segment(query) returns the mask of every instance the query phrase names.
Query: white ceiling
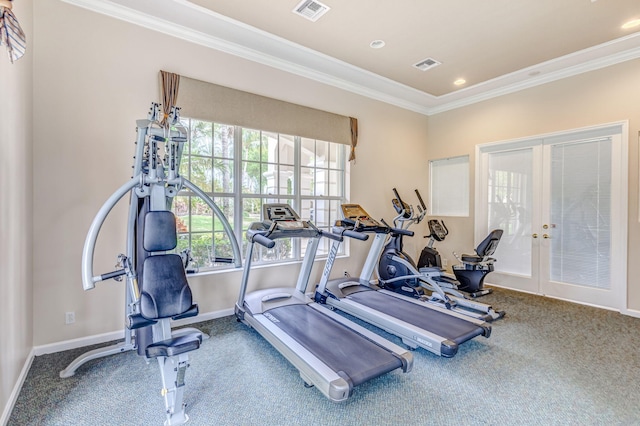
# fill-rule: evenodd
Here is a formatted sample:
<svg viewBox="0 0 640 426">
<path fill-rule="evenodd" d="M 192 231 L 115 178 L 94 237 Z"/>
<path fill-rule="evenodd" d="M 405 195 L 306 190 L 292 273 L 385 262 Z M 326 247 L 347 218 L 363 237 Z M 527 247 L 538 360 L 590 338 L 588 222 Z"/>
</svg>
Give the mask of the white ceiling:
<svg viewBox="0 0 640 426">
<path fill-rule="evenodd" d="M 315 22 L 292 13 L 299 0 L 64 0 L 70 3 L 212 48 L 303 76 L 407 109 L 429 115 L 537 85 L 640 57 L 640 27 L 624 30 L 622 24 L 632 19 L 640 19 L 640 0 L 397 0 L 393 1 L 351 0 L 318 0 L 331 9 Z M 432 57 L 443 64 L 426 71 L 415 69 L 413 64 Z M 368 46 L 372 40 L 384 40 L 385 46 L 379 50 Z M 458 87 L 452 82 L 463 77 L 468 83 Z"/>
</svg>

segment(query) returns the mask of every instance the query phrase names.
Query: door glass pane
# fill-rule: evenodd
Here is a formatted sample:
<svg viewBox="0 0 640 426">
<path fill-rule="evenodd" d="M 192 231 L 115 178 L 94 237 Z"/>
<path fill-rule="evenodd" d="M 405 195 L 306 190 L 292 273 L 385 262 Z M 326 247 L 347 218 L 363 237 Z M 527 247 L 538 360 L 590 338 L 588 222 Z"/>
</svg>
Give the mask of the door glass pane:
<svg viewBox="0 0 640 426">
<path fill-rule="evenodd" d="M 489 154 L 488 201 L 488 220 L 489 230 L 498 229 L 503 229 L 504 233 L 494 256 L 500 261 L 495 264 L 495 271 L 531 276 L 532 261 L 531 234 L 531 223 L 533 204 L 533 163 L 533 153 L 532 148 L 512 151 L 493 153 Z"/>
<path fill-rule="evenodd" d="M 556 145 L 551 148 L 551 222 L 549 232 L 551 239 L 550 259 L 551 265 L 551 281 L 562 282 L 606 289 L 610 289 L 611 215 L 611 139 L 607 139 L 570 144 Z"/>
</svg>

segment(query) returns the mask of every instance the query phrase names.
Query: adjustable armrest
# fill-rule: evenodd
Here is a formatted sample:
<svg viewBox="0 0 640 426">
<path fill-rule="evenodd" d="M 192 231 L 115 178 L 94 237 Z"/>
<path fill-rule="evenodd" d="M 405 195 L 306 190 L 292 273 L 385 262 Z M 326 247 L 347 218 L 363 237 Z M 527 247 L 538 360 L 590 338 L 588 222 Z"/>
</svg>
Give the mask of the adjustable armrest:
<svg viewBox="0 0 640 426">
<path fill-rule="evenodd" d="M 198 305 L 194 304 L 188 310 L 181 314 L 172 317 L 173 320 L 177 320 L 179 319 L 186 318 L 198 315 L 199 311 Z"/>
</svg>

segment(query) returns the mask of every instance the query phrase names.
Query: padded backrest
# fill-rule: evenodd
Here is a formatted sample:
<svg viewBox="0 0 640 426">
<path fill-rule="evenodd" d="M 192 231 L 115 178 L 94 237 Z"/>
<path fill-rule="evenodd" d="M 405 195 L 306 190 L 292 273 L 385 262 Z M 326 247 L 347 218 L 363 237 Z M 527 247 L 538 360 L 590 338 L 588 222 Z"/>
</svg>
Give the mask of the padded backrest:
<svg viewBox="0 0 640 426">
<path fill-rule="evenodd" d="M 145 250 L 149 252 L 173 250 L 177 244 L 177 239 L 176 222 L 175 217 L 171 211 L 149 211 L 145 217 L 143 237 L 143 246 Z"/>
<path fill-rule="evenodd" d="M 176 254 L 165 254 L 147 257 L 144 262 L 144 281 L 140 299 L 140 313 L 145 318 L 153 320 L 181 315 L 190 309 L 193 305 L 192 294 L 187 281 L 181 257 Z"/>
<path fill-rule="evenodd" d="M 492 255 L 495 251 L 501 238 L 503 233 L 503 229 L 498 229 L 491 231 L 489 235 L 478 245 L 476 249 L 476 253 L 483 258 Z"/>
<path fill-rule="evenodd" d="M 140 301 L 140 312 L 143 317 L 149 319 L 158 319 L 177 316 L 189 310 L 193 304 L 191 291 L 188 284 L 182 260 L 178 254 L 162 254 L 149 255 L 143 262 L 143 280 Z M 145 217 L 143 235 L 143 246 L 145 250 L 150 252 L 171 250 L 177 246 L 176 222 L 173 213 L 169 211 L 149 211 Z"/>
</svg>

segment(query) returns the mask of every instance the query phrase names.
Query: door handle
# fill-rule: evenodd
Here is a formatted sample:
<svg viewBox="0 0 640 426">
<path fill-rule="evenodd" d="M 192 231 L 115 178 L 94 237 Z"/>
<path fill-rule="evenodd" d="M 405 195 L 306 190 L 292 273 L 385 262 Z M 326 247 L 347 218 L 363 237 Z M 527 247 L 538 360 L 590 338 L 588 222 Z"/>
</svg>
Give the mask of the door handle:
<svg viewBox="0 0 640 426">
<path fill-rule="evenodd" d="M 550 237 L 551 236 L 547 234 L 543 234 L 543 238 L 545 239 L 549 239 Z"/>
<path fill-rule="evenodd" d="M 532 237 L 535 238 L 533 239 L 538 238 L 538 234 L 537 233 L 533 233 L 535 234 L 532 234 Z"/>
</svg>

